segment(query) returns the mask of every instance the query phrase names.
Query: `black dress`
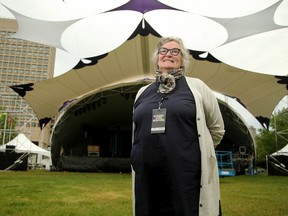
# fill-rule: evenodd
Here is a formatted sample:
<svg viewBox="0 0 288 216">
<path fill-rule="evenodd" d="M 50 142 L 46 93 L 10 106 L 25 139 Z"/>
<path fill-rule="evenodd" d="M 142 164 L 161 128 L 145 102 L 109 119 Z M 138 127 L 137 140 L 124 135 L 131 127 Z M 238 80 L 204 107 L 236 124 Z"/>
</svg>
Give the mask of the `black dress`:
<svg viewBox="0 0 288 216">
<path fill-rule="evenodd" d="M 199 201 L 200 187 L 201 165 L 201 159 L 196 122 L 196 109 L 194 97 L 189 88 L 185 78 L 181 77 L 177 82 L 174 90 L 168 94 L 161 94 L 157 92 L 158 84 L 156 83 L 151 84 L 140 96 L 135 103 L 134 110 L 133 120 L 135 124 L 134 137 L 134 141 L 131 154 L 131 160 L 133 168 L 135 172 L 135 208 L 136 216 L 195 216 L 199 214 Z M 165 133 L 151 134 L 152 114 L 152 109 L 157 109 L 162 98 L 164 98 L 161 107 L 167 109 Z"/>
</svg>

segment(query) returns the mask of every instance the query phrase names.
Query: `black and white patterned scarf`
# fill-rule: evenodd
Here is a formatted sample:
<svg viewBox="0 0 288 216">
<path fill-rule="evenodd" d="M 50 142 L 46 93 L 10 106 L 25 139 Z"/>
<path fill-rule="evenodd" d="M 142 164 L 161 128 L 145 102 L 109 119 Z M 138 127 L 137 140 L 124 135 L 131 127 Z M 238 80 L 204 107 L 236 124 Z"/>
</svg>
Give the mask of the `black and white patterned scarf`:
<svg viewBox="0 0 288 216">
<path fill-rule="evenodd" d="M 179 68 L 181 69 L 174 69 L 168 72 L 169 73 L 164 73 L 159 70 L 156 71 L 156 82 L 160 84 L 159 85 L 158 92 L 163 93 L 169 93 L 175 88 L 176 84 L 176 80 L 182 77 L 184 73 L 183 68 Z"/>
</svg>

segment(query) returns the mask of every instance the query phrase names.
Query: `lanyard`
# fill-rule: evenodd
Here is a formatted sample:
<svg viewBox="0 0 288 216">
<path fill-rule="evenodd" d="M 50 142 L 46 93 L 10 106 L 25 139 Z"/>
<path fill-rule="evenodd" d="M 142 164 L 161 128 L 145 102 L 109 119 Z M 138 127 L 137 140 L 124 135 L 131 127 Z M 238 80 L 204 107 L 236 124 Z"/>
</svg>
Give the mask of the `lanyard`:
<svg viewBox="0 0 288 216">
<path fill-rule="evenodd" d="M 163 104 L 163 100 L 166 98 L 162 96 L 161 100 L 159 102 L 158 109 L 161 109 L 161 105 Z"/>
</svg>

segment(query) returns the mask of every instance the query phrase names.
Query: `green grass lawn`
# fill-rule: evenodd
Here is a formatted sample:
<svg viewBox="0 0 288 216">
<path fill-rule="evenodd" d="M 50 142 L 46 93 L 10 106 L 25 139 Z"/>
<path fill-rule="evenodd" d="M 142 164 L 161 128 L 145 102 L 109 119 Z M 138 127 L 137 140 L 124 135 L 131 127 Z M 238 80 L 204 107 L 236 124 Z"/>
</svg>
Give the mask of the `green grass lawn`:
<svg viewBox="0 0 288 216">
<path fill-rule="evenodd" d="M 92 215 L 101 216 L 132 216 L 131 178 L 131 174 L 91 173 L 63 172 L 30 171 L 24 172 L 0 172 L 0 215 L 27 216 L 39 215 L 42 216 L 88 216 Z M 221 191 L 223 216 L 254 216 L 258 215 L 265 216 L 283 216 L 288 215 L 288 178 L 263 175 L 255 176 L 241 176 L 221 178 Z"/>
<path fill-rule="evenodd" d="M 288 216 L 288 177 L 260 175 L 254 176 L 241 176 L 221 178 L 220 180 L 223 215 L 226 216 Z"/>
</svg>

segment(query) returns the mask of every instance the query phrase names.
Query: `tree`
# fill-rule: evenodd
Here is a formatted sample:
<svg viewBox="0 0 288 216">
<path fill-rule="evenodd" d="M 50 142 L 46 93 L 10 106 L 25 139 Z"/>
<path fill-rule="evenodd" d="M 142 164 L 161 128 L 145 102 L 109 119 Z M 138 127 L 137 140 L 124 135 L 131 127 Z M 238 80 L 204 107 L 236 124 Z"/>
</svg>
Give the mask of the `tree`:
<svg viewBox="0 0 288 216">
<path fill-rule="evenodd" d="M 5 112 L 3 112 L 1 108 L 0 109 L 0 117 L 0 145 L 5 144 L 11 140 L 18 135 L 15 133 L 16 117 L 13 117 L 13 115 L 9 113 Z"/>
<path fill-rule="evenodd" d="M 288 108 L 284 108 L 273 115 L 272 116 L 270 121 L 270 125 L 269 130 L 263 129 L 259 129 L 259 134 L 256 136 L 255 140 L 256 146 L 257 160 L 260 161 L 264 161 L 267 155 L 271 154 L 279 150 L 285 146 L 288 142 Z"/>
</svg>

